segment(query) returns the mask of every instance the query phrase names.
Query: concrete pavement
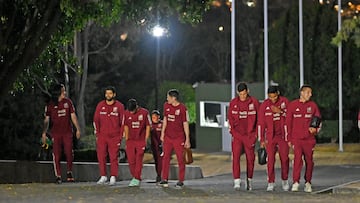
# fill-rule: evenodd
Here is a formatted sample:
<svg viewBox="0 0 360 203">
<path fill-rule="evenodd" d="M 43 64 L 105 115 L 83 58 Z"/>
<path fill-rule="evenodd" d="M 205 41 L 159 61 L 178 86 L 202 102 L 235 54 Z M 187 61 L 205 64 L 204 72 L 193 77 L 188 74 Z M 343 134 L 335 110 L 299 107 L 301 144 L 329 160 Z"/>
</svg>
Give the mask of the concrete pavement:
<svg viewBox="0 0 360 203">
<path fill-rule="evenodd" d="M 309 194 L 302 191 L 304 184 L 302 179 L 299 192 L 285 192 L 281 190 L 280 175 L 280 171 L 276 169 L 277 185 L 275 192 L 266 192 L 266 171 L 262 170 L 255 171 L 253 182 L 253 191 L 245 191 L 243 183 L 240 191 L 234 191 L 232 176 L 230 173 L 206 177 L 201 179 L 186 180 L 184 188 L 179 190 L 174 187 L 176 180 L 171 180 L 169 188 L 162 188 L 158 186 L 150 179 L 146 179 L 142 181 L 141 187 L 137 188 L 128 188 L 129 181 L 118 181 L 115 186 L 100 186 L 93 182 L 65 183 L 58 185 L 51 183 L 10 184 L 0 184 L 0 202 L 170 202 L 268 202 L 344 202 L 348 203 L 353 202 L 360 202 L 360 193 L 347 193 L 337 192 L 333 193 L 333 189 L 344 187 L 348 183 L 357 184 L 356 180 L 360 180 L 360 165 L 345 165 L 343 166 L 315 166 L 313 181 L 313 193 Z M 242 180 L 244 177 L 245 173 L 242 173 Z"/>
</svg>

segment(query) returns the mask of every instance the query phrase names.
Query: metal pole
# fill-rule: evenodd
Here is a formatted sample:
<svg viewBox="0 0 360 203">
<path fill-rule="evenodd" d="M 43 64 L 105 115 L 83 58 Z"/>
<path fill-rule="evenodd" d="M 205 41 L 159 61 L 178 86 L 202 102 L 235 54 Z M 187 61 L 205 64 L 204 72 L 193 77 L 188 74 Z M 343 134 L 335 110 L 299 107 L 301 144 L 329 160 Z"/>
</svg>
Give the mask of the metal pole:
<svg viewBox="0 0 360 203">
<path fill-rule="evenodd" d="M 267 91 L 269 84 L 269 80 L 268 63 L 268 0 L 264 0 L 264 80 L 265 90 L 264 99 L 268 98 L 267 97 Z"/>
<path fill-rule="evenodd" d="M 155 76 L 155 109 L 158 109 L 158 89 L 159 81 L 158 83 L 159 77 L 159 71 L 160 55 L 160 37 L 156 37 L 157 44 L 156 55 L 156 59 Z"/>
<path fill-rule="evenodd" d="M 235 96 L 235 59 L 235 0 L 232 0 L 231 7 L 231 98 L 234 98 Z"/>
<path fill-rule="evenodd" d="M 304 83 L 304 75 L 303 52 L 303 5 L 302 0 L 299 0 L 299 55 L 300 73 L 300 88 Z"/>
<path fill-rule="evenodd" d="M 343 110 L 342 91 L 343 93 L 342 86 L 342 44 L 341 41 L 338 47 L 338 86 L 339 92 L 338 90 L 339 105 L 338 110 L 339 108 L 339 151 L 342 152 L 343 152 Z M 340 31 L 342 22 L 341 21 L 341 0 L 338 0 L 338 31 Z"/>
<path fill-rule="evenodd" d="M 65 83 L 66 97 L 71 97 L 69 96 L 70 94 L 69 80 L 68 67 L 68 62 L 67 64 L 68 58 L 68 47 L 67 43 L 64 47 L 65 51 L 65 61 L 64 65 Z"/>
</svg>

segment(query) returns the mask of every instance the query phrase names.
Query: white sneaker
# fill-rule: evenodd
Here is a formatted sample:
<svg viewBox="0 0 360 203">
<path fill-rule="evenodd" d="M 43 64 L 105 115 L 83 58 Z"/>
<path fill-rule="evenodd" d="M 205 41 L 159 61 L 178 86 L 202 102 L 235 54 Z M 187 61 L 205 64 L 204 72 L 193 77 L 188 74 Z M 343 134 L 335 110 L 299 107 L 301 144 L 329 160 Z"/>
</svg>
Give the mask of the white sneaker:
<svg viewBox="0 0 360 203">
<path fill-rule="evenodd" d="M 97 184 L 105 184 L 107 180 L 107 177 L 105 176 L 101 176 L 99 180 L 98 179 Z"/>
<path fill-rule="evenodd" d="M 311 183 L 307 182 L 305 183 L 304 192 L 312 193 L 310 192 L 312 192 L 312 188 Z"/>
<path fill-rule="evenodd" d="M 268 183 L 267 190 L 268 191 L 274 191 L 275 184 L 273 183 Z"/>
<path fill-rule="evenodd" d="M 114 185 L 116 184 L 116 180 L 115 176 L 111 176 L 110 179 L 109 185 L 113 186 Z"/>
<path fill-rule="evenodd" d="M 247 178 L 246 185 L 246 190 L 247 190 L 251 191 L 252 189 L 252 179 L 251 178 Z"/>
<path fill-rule="evenodd" d="M 240 190 L 241 179 L 234 179 L 234 189 L 236 190 Z"/>
<path fill-rule="evenodd" d="M 290 186 L 289 185 L 288 180 L 282 180 L 282 188 L 284 191 L 288 191 Z"/>
<path fill-rule="evenodd" d="M 296 192 L 297 192 L 299 188 L 299 184 L 300 183 L 297 182 L 293 183 L 291 191 Z"/>
</svg>

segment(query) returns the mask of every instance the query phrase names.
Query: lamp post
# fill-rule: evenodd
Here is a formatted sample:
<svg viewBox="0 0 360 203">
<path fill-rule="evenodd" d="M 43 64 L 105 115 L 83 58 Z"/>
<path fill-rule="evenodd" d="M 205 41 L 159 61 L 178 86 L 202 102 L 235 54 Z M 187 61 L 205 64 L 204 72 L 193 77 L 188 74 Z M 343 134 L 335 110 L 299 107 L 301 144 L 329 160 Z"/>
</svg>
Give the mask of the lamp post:
<svg viewBox="0 0 360 203">
<path fill-rule="evenodd" d="M 159 71 L 160 53 L 160 38 L 164 35 L 165 31 L 166 30 L 162 27 L 158 25 L 156 25 L 152 30 L 152 34 L 155 38 L 156 36 L 156 41 L 157 45 L 156 50 L 156 58 L 155 75 L 155 109 L 158 109 L 158 79 Z"/>
</svg>

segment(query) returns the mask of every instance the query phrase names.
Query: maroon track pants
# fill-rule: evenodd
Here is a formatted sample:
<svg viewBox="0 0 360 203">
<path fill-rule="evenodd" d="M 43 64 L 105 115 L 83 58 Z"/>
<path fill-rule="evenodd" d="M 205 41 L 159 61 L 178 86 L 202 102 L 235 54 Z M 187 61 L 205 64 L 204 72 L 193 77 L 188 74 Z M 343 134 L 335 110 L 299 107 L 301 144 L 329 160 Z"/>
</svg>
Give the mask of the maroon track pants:
<svg viewBox="0 0 360 203">
<path fill-rule="evenodd" d="M 113 176 L 117 177 L 118 175 L 118 162 L 119 150 L 121 142 L 121 137 L 117 136 L 112 137 L 108 136 L 98 136 L 96 141 L 97 155 L 99 165 L 100 175 L 102 176 L 106 176 L 106 172 L 107 154 L 109 154 L 110 166 L 110 175 Z"/>
<path fill-rule="evenodd" d="M 233 178 L 235 179 L 239 179 L 240 177 L 240 157 L 242 152 L 245 151 L 247 167 L 247 178 L 252 178 L 253 176 L 254 169 L 255 151 L 255 147 L 256 137 L 254 136 L 233 136 L 232 139 L 232 162 Z"/>
<path fill-rule="evenodd" d="M 174 149 L 177 158 L 179 170 L 178 179 L 179 181 L 183 182 L 185 178 L 185 164 L 183 159 L 184 145 L 184 138 L 180 138 L 172 139 L 174 138 L 169 138 L 165 136 L 165 138 L 163 144 L 163 149 L 164 153 L 163 157 L 162 178 L 164 180 L 168 180 L 169 173 L 170 163 L 172 152 Z"/>
<path fill-rule="evenodd" d="M 275 136 L 273 139 L 266 144 L 266 149 L 268 156 L 267 168 L 268 178 L 268 182 L 270 183 L 274 183 L 275 181 L 275 171 L 274 169 L 276 152 L 278 151 L 280 159 L 281 165 L 281 176 L 282 180 L 288 180 L 289 166 L 289 147 L 287 142 L 279 136 Z"/>
<path fill-rule="evenodd" d="M 126 151 L 129 167 L 131 175 L 135 178 L 139 180 L 141 180 L 141 176 L 143 165 L 143 159 L 146 145 L 145 140 L 127 140 L 126 143 Z"/>
<path fill-rule="evenodd" d="M 156 169 L 157 176 L 161 176 L 162 168 L 162 164 L 163 158 L 160 154 L 159 146 L 161 143 L 160 139 L 158 137 L 152 136 L 151 139 L 151 148 L 155 164 L 155 171 Z"/>
<path fill-rule="evenodd" d="M 61 176 L 61 168 L 60 163 L 62 152 L 62 146 L 64 149 L 64 153 L 66 157 L 67 165 L 67 171 L 72 171 L 73 159 L 73 135 L 71 134 L 54 134 L 52 135 L 53 141 L 53 159 L 55 176 Z"/>
<path fill-rule="evenodd" d="M 311 183 L 314 164 L 313 159 L 313 151 L 316 143 L 316 139 L 311 139 L 309 140 L 295 140 L 292 142 L 294 149 L 294 153 L 293 174 L 293 182 L 298 182 L 298 184 L 300 180 L 300 176 L 303 164 L 303 160 L 302 157 L 304 157 L 305 163 L 305 173 L 304 177 L 305 181 Z"/>
</svg>

